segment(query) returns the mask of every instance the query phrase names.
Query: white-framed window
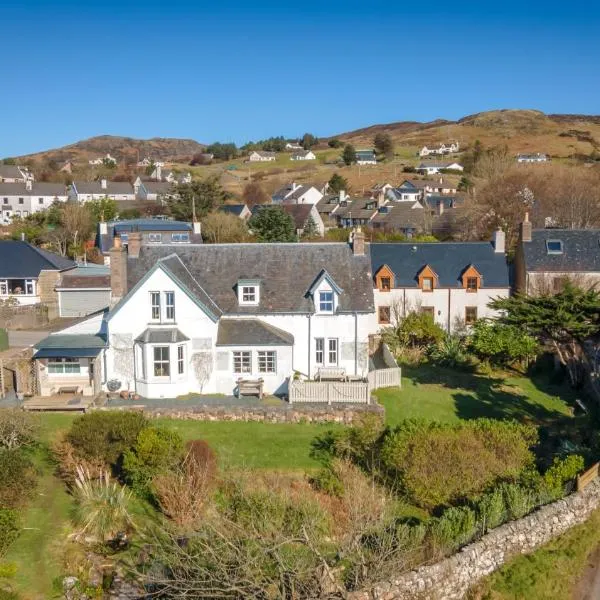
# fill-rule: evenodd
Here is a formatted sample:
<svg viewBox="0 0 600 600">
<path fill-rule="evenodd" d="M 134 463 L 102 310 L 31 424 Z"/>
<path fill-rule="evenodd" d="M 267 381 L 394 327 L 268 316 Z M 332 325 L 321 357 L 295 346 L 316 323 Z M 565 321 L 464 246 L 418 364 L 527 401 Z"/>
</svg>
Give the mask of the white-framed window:
<svg viewBox="0 0 600 600">
<path fill-rule="evenodd" d="M 48 374 L 80 374 L 81 370 L 80 362 L 78 358 L 51 358 L 48 362 Z"/>
<path fill-rule="evenodd" d="M 149 233 L 148 236 L 148 241 L 152 243 L 160 243 L 162 240 L 162 234 L 160 233 Z"/>
<path fill-rule="evenodd" d="M 151 320 L 160 320 L 160 292 L 150 292 L 151 310 Z"/>
<path fill-rule="evenodd" d="M 8 295 L 8 284 L 7 280 L 0 280 L 0 295 L 4 296 Z"/>
<path fill-rule="evenodd" d="M 233 354 L 233 369 L 234 373 L 238 374 L 251 373 L 252 369 L 251 352 L 249 351 L 234 351 Z"/>
<path fill-rule="evenodd" d="M 168 377 L 170 374 L 170 350 L 169 346 L 155 346 L 153 349 L 153 362 L 154 368 L 153 372 L 155 377 Z"/>
<path fill-rule="evenodd" d="M 25 294 L 28 295 L 35 295 L 35 280 L 29 279 L 25 281 Z"/>
<path fill-rule="evenodd" d="M 185 232 L 183 233 L 172 233 L 171 236 L 171 241 L 175 243 L 182 243 L 189 242 L 189 233 Z"/>
<path fill-rule="evenodd" d="M 43 196 L 42 198 L 38 198 L 38 204 L 43 204 L 44 202 Z"/>
<path fill-rule="evenodd" d="M 324 345 L 325 341 L 324 338 L 315 338 L 315 360 L 316 364 L 320 365 L 324 364 Z"/>
<path fill-rule="evenodd" d="M 171 320 L 175 320 L 175 296 L 174 291 L 166 291 L 165 294 L 165 299 L 166 319 Z"/>
<path fill-rule="evenodd" d="M 257 290 L 257 286 L 242 286 L 241 295 L 241 304 L 255 304 L 258 302 L 257 297 L 258 297 Z"/>
<path fill-rule="evenodd" d="M 334 298 L 333 291 L 319 291 L 319 312 L 325 312 L 332 313 L 334 309 Z"/>
<path fill-rule="evenodd" d="M 185 370 L 185 362 L 184 358 L 185 354 L 185 348 L 182 344 L 177 347 L 177 358 L 178 374 L 183 374 Z"/>
<path fill-rule="evenodd" d="M 276 373 L 277 369 L 276 351 L 258 351 L 258 369 L 259 373 Z"/>
<path fill-rule="evenodd" d="M 24 198 L 19 198 L 18 200 L 18 204 L 22 204 L 20 205 L 24 204 Z"/>
<path fill-rule="evenodd" d="M 328 340 L 328 350 L 327 357 L 329 365 L 338 365 L 338 341 L 336 338 L 332 338 Z"/>
</svg>

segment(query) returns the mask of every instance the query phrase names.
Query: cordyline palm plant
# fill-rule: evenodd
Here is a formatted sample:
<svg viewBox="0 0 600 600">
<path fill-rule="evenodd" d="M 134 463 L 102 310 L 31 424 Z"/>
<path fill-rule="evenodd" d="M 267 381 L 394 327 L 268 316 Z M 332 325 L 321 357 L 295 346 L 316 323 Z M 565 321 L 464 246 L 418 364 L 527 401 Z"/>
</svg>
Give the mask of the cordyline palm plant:
<svg viewBox="0 0 600 600">
<path fill-rule="evenodd" d="M 93 539 L 97 541 L 104 542 L 115 538 L 118 533 L 125 531 L 134 525 L 128 509 L 128 505 L 131 494 L 122 486 L 115 481 L 111 481 L 108 471 L 101 473 L 99 478 L 92 478 L 89 470 L 77 465 L 77 475 L 75 481 L 74 493 L 77 503 L 75 514 L 75 519 L 81 529 L 78 535 Z"/>
</svg>

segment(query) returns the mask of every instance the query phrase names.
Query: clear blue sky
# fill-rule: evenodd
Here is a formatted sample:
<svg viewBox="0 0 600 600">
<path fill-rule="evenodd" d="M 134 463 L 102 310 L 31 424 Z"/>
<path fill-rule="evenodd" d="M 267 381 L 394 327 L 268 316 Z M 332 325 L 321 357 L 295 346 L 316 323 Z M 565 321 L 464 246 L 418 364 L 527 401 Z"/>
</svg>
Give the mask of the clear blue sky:
<svg viewBox="0 0 600 600">
<path fill-rule="evenodd" d="M 600 3 L 596 1 L 456 0 L 414 2 L 367 0 L 221 1 L 117 2 L 113 0 L 44 3 L 25 0 L 4 0 L 0 13 L 0 36 L 4 55 L 0 94 L 0 156 L 16 155 L 55 147 L 99 134 L 196 138 L 199 142 L 230 141 L 240 143 L 273 135 L 296 136 L 308 131 L 325 136 L 376 123 L 406 120 L 456 119 L 467 114 L 497 108 L 535 108 L 548 112 L 600 114 Z"/>
</svg>

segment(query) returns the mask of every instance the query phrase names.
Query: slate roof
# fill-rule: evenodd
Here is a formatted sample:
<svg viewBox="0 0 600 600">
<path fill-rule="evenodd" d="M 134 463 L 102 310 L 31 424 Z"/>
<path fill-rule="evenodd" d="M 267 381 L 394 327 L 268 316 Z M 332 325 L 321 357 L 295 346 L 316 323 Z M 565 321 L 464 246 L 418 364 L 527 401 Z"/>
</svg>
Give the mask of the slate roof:
<svg viewBox="0 0 600 600">
<path fill-rule="evenodd" d="M 35 345 L 36 352 L 32 358 L 72 357 L 74 358 L 89 357 L 94 357 L 98 355 L 102 348 L 108 347 L 106 340 L 102 335 L 84 334 L 57 334 L 46 337 Z"/>
<path fill-rule="evenodd" d="M 532 231 L 532 241 L 523 243 L 526 271 L 553 272 L 600 272 L 600 229 L 578 230 L 556 229 L 540 229 Z M 548 240 L 562 240 L 563 254 L 548 254 L 546 244 Z"/>
<path fill-rule="evenodd" d="M 23 174 L 18 166 L 12 165 L 8 165 L 0 164 L 0 179 L 6 178 L 13 179 L 23 179 Z"/>
<path fill-rule="evenodd" d="M 25 183 L 4 183 L 0 182 L 0 195 L 11 196 L 29 197 L 32 196 L 67 196 L 66 188 L 63 184 L 46 182 L 33 182 L 31 190 L 28 190 Z"/>
<path fill-rule="evenodd" d="M 320 214 L 328 215 L 332 213 L 339 205 L 339 194 L 334 194 L 325 196 L 319 201 L 316 204 L 317 209 Z"/>
<path fill-rule="evenodd" d="M 106 188 L 102 188 L 101 181 L 88 182 L 80 181 L 74 181 L 73 184 L 78 194 L 129 194 L 134 195 L 134 190 L 132 185 L 128 182 L 124 182 L 106 181 Z"/>
<path fill-rule="evenodd" d="M 178 328 L 147 328 L 144 332 L 137 337 L 135 341 L 142 343 L 166 343 L 164 344 L 184 342 L 190 340 Z"/>
<path fill-rule="evenodd" d="M 350 247 L 346 243 L 276 244 L 264 243 L 260 244 L 161 245 L 151 246 L 142 245 L 138 259 L 128 259 L 128 283 L 130 291 L 159 261 L 182 282 L 197 301 L 207 306 L 213 314 L 248 314 L 315 313 L 314 302 L 307 292 L 317 276 L 325 268 L 338 286 L 344 290 L 339 303 L 338 312 L 370 312 L 374 310 L 368 245 L 364 256 L 354 256 Z M 243 279 L 260 279 L 260 304 L 256 306 L 239 306 L 237 294 L 237 282 Z"/>
<path fill-rule="evenodd" d="M 426 229 L 427 219 L 427 213 L 420 207 L 413 208 L 414 202 L 406 202 L 388 204 L 383 207 L 384 211 L 379 211 L 372 221 L 374 227 L 379 227 L 383 229 L 398 230 L 402 230 L 413 229 L 419 231 Z"/>
<path fill-rule="evenodd" d="M 420 202 L 424 202 L 430 208 L 434 209 L 440 206 L 442 203 L 446 209 L 450 209 L 455 208 L 464 204 L 465 200 L 463 196 L 453 195 L 440 195 L 432 194 L 426 197 Z"/>
<path fill-rule="evenodd" d="M 374 161 L 377 159 L 373 150 L 357 150 L 355 154 L 356 154 L 356 159 L 359 160 L 370 160 Z"/>
<path fill-rule="evenodd" d="M 89 273 L 82 272 L 82 270 L 78 268 L 63 273 L 60 282 L 57 286 L 57 288 L 73 289 L 88 289 L 92 288 L 101 289 L 110 289 L 110 274 L 107 266 L 106 270 L 107 272 L 103 274 L 96 271 Z"/>
<path fill-rule="evenodd" d="M 4 240 L 0 242 L 0 279 L 7 278 L 38 278 L 41 270 L 50 270 L 61 271 L 74 268 L 76 266 L 74 262 L 68 259 L 53 253 L 43 250 L 23 241 Z"/>
<path fill-rule="evenodd" d="M 429 167 L 433 167 L 441 169 L 447 168 L 451 165 L 458 164 L 456 161 L 447 161 L 443 162 L 433 161 L 427 161 L 425 162 L 421 162 L 417 168 L 418 169 L 424 169 Z"/>
<path fill-rule="evenodd" d="M 294 339 L 293 335 L 258 319 L 223 319 L 219 321 L 216 346 L 261 346 L 294 345 Z"/>
<path fill-rule="evenodd" d="M 337 219 L 345 218 L 360 219 L 371 219 L 377 212 L 377 200 L 370 198 L 363 198 L 349 201 L 344 207 L 342 204 L 334 214 Z M 372 208 L 368 208 L 368 206 L 372 206 Z"/>
<path fill-rule="evenodd" d="M 374 275 L 384 264 L 394 271 L 396 287 L 418 287 L 418 273 L 428 264 L 438 276 L 438 286 L 446 288 L 462 288 L 461 275 L 472 264 L 482 276 L 481 288 L 509 288 L 509 271 L 504 253 L 496 253 L 491 242 L 403 243 L 375 243 L 371 244 L 372 271 Z"/>
<path fill-rule="evenodd" d="M 234 215 L 240 217 L 246 206 L 245 204 L 238 204 L 234 205 L 223 205 L 218 208 L 218 211 Z"/>
<path fill-rule="evenodd" d="M 296 188 L 292 190 L 292 183 L 287 184 L 278 190 L 272 195 L 272 199 L 276 202 L 288 202 L 299 199 L 299 198 L 313 187 L 316 187 L 309 184 L 296 184 Z"/>
<path fill-rule="evenodd" d="M 173 184 L 167 182 L 147 181 L 143 181 L 142 184 L 148 193 L 155 194 L 166 194 L 170 192 L 173 188 Z"/>
<path fill-rule="evenodd" d="M 312 210 L 313 206 L 312 204 L 283 204 L 282 208 L 285 212 L 291 216 L 294 221 L 295 227 L 297 229 L 303 229 L 310 214 Z"/>
</svg>

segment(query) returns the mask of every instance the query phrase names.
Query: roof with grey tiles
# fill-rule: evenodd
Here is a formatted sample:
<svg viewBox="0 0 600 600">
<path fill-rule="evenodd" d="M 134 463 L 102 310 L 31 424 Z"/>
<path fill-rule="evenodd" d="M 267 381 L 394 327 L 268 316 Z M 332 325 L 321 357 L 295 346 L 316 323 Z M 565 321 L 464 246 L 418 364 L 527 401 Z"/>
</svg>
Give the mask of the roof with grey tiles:
<svg viewBox="0 0 600 600">
<path fill-rule="evenodd" d="M 220 319 L 218 327 L 217 339 L 216 346 L 235 346 L 239 345 L 248 346 L 263 346 L 294 345 L 294 339 L 293 335 L 258 319 Z"/>
<path fill-rule="evenodd" d="M 532 231 L 532 242 L 524 242 L 523 247 L 526 267 L 527 271 L 552 272 L 600 272 L 600 229 L 578 230 L 556 229 L 541 229 Z M 562 253 L 548 253 L 548 241 L 562 241 Z"/>
<path fill-rule="evenodd" d="M 505 254 L 495 252 L 493 245 L 489 242 L 410 243 L 371 243 L 372 272 L 375 273 L 385 264 L 395 273 L 395 287 L 418 287 L 418 274 L 428 264 L 438 276 L 440 286 L 445 288 L 462 287 L 461 275 L 472 264 L 482 276 L 481 286 L 485 288 L 509 288 L 509 272 Z"/>
<path fill-rule="evenodd" d="M 23 241 L 4 240 L 0 242 L 0 278 L 37 278 L 42 270 L 48 270 L 61 271 L 74 268 L 76 266 L 74 262 L 68 259 L 53 253 L 43 250 Z"/>
<path fill-rule="evenodd" d="M 73 184 L 78 194 L 121 194 L 119 195 L 129 194 L 134 195 L 134 190 L 132 185 L 128 182 L 124 182 L 106 181 L 106 188 L 103 188 L 101 181 L 88 182 L 80 181 L 74 181 Z"/>
<path fill-rule="evenodd" d="M 314 304 L 308 292 L 311 285 L 323 269 L 327 270 L 338 286 L 344 290 L 339 302 L 338 312 L 372 312 L 374 308 L 368 246 L 364 256 L 354 256 L 350 247 L 346 243 L 276 244 L 259 244 L 163 245 L 149 246 L 143 245 L 138 259 L 128 259 L 128 282 L 130 290 L 161 260 L 185 285 L 198 300 L 218 315 L 213 302 L 222 314 L 237 314 L 300 313 L 305 314 L 314 313 Z M 256 306 L 242 306 L 238 305 L 237 284 L 242 279 L 260 279 L 260 304 Z"/>
<path fill-rule="evenodd" d="M 23 174 L 21 170 L 18 166 L 12 165 L 8 165 L 0 164 L 0 179 L 4 178 L 15 179 L 23 179 Z"/>
<path fill-rule="evenodd" d="M 0 196 L 4 195 L 9 196 L 19 196 L 23 197 L 30 196 L 67 196 L 66 188 L 63 184 L 47 182 L 34 182 L 30 190 L 26 189 L 26 184 L 21 182 L 22 183 L 0 183 Z"/>
<path fill-rule="evenodd" d="M 141 343 L 165 343 L 165 344 L 182 342 L 190 340 L 178 328 L 148 328 L 134 340 Z"/>
</svg>

